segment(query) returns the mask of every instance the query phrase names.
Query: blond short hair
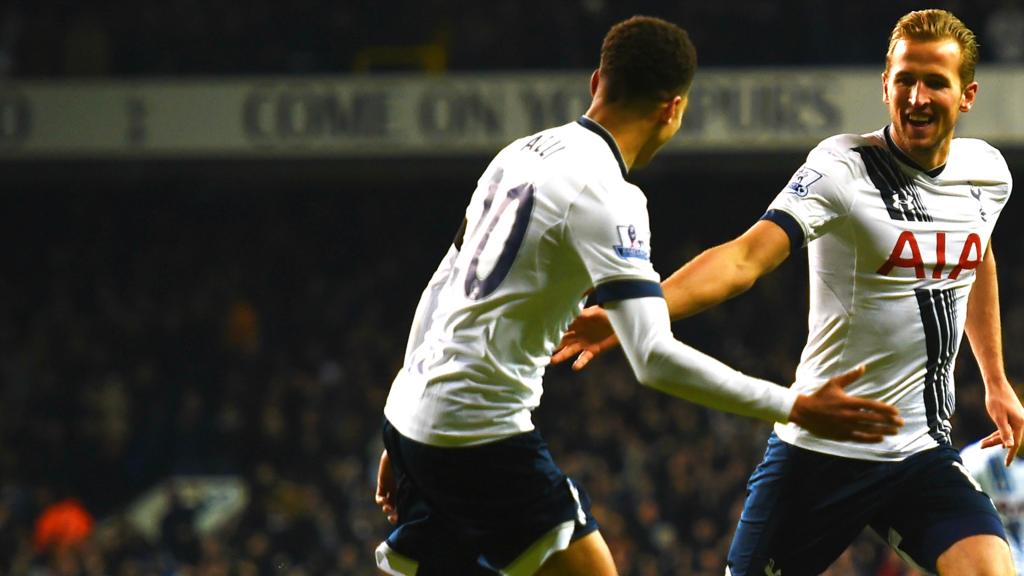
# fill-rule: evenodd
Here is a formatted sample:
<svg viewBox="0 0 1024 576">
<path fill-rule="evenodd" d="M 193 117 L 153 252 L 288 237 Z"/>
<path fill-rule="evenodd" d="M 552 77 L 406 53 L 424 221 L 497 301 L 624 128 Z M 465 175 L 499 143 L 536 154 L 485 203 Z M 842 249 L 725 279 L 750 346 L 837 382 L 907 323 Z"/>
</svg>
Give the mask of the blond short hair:
<svg viewBox="0 0 1024 576">
<path fill-rule="evenodd" d="M 886 59 L 886 72 L 888 72 L 894 50 L 898 40 L 931 41 L 949 39 L 955 40 L 960 47 L 961 57 L 959 72 L 962 88 L 974 81 L 975 68 L 979 57 L 978 44 L 975 34 L 959 19 L 948 11 L 939 9 L 927 9 L 908 13 L 900 18 L 891 33 Z"/>
</svg>

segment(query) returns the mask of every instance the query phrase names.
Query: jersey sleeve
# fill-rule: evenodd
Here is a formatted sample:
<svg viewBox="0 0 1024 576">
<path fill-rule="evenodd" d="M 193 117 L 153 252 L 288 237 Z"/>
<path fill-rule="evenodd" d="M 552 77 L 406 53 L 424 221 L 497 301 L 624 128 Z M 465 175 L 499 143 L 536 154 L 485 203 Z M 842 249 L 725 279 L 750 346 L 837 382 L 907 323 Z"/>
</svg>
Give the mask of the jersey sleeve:
<svg viewBox="0 0 1024 576">
<path fill-rule="evenodd" d="M 852 176 L 850 169 L 835 152 L 819 147 L 812 151 L 805 162 L 794 174 L 783 190 L 777 195 L 762 218 L 777 223 L 789 236 L 792 253 L 823 234 L 831 223 L 849 213 L 850 207 L 849 195 L 844 191 Z"/>
<path fill-rule="evenodd" d="M 606 191 L 585 187 L 570 206 L 566 217 L 567 235 L 573 248 L 580 258 L 590 277 L 594 290 L 593 301 L 598 304 L 625 299 L 647 297 L 661 297 L 660 279 L 651 262 L 651 236 L 645 197 L 637 190 Z"/>
<path fill-rule="evenodd" d="M 668 394 L 718 410 L 778 422 L 786 423 L 798 395 L 797 391 L 745 375 L 675 339 L 671 331 L 667 305 L 662 301 L 636 299 L 609 303 L 606 307 L 609 317 L 637 379 L 643 384 Z"/>
<path fill-rule="evenodd" d="M 1001 153 L 995 148 L 988 146 L 992 162 L 995 166 L 993 172 L 999 175 L 1000 183 L 993 187 L 990 210 L 993 216 L 993 222 L 997 220 L 1009 200 L 1013 188 L 1012 174 L 1008 167 L 1006 162 Z"/>
</svg>

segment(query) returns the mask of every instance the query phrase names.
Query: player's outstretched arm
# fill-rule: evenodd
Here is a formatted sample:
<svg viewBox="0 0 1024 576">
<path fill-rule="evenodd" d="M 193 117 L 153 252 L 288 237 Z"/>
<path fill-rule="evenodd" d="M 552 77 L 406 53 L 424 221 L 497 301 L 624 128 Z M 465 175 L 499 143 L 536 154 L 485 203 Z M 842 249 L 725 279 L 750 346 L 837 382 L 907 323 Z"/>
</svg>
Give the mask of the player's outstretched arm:
<svg viewBox="0 0 1024 576">
<path fill-rule="evenodd" d="M 641 383 L 669 394 L 715 409 L 750 417 L 782 422 L 792 421 L 823 437 L 861 442 L 879 442 L 884 436 L 895 434 L 903 423 L 896 408 L 879 402 L 850 396 L 842 388 L 862 374 L 863 370 L 859 369 L 830 380 L 821 390 L 811 395 L 801 395 L 791 389 L 745 375 L 678 341 L 672 335 L 665 302 L 659 298 L 648 297 L 606 303 L 607 312 L 637 378 Z"/>
<path fill-rule="evenodd" d="M 778 267 L 790 255 L 790 238 L 777 223 L 767 220 L 760 220 L 739 237 L 705 251 L 681 267 L 661 284 L 672 320 L 678 320 L 698 313 L 746 291 L 762 276 Z"/>
<path fill-rule="evenodd" d="M 1000 313 L 995 257 L 990 245 L 976 272 L 976 278 L 969 297 L 965 330 L 982 375 L 986 393 L 985 404 L 988 412 L 997 429 L 981 442 L 983 447 L 1002 445 L 1008 451 L 1004 462 L 1009 466 L 1021 448 L 1024 435 L 1024 410 L 1005 373 L 1002 348 Z"/>
<path fill-rule="evenodd" d="M 747 290 L 762 276 L 773 270 L 787 258 L 790 252 L 790 239 L 781 227 L 771 221 L 761 220 L 736 239 L 705 251 L 684 265 L 661 284 L 671 319 L 676 320 L 690 316 L 722 302 Z M 604 312 L 597 307 L 589 307 L 568 328 L 552 358 L 552 363 L 557 364 L 574 357 L 573 370 L 582 370 L 594 357 L 620 344 Z"/>
</svg>

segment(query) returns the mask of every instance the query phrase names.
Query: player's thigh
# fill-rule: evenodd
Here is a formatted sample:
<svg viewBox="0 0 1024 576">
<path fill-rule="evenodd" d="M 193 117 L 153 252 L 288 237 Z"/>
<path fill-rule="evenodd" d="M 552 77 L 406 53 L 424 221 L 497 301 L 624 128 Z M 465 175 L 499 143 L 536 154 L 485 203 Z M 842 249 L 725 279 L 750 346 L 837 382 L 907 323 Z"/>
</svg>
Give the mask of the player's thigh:
<svg viewBox="0 0 1024 576">
<path fill-rule="evenodd" d="M 547 560 L 536 573 L 537 576 L 616 576 L 617 572 L 609 548 L 599 531 L 595 531 L 571 543 L 566 549 L 556 553 Z"/>
<path fill-rule="evenodd" d="M 463 565 L 466 557 L 483 569 L 515 575 L 532 574 L 553 554 L 559 552 L 598 529 L 586 490 L 566 476 L 555 464 L 542 438 L 536 432 L 518 435 L 486 445 L 454 449 L 426 446 L 401 436 L 389 423 L 385 423 L 384 440 L 390 454 L 398 486 L 396 500 L 400 525 L 389 534 L 385 543 L 392 556 L 398 555 L 419 564 L 421 571 L 429 569 L 442 574 L 467 574 Z"/>
<path fill-rule="evenodd" d="M 1009 548 L 1007 542 L 997 536 L 984 534 L 969 537 L 957 542 L 940 555 L 937 561 L 938 572 L 940 576 L 1011 576 L 1016 573 Z"/>
<path fill-rule="evenodd" d="M 735 576 L 758 576 L 766 574 L 818 574 L 830 566 L 869 521 L 885 495 L 887 480 L 884 469 L 872 462 L 859 461 L 805 450 L 785 443 L 773 434 L 770 438 L 765 456 L 750 478 L 744 507 L 728 553 L 727 564 L 730 573 Z"/>
<path fill-rule="evenodd" d="M 905 559 L 931 573 L 940 572 L 939 559 L 944 556 L 951 562 L 973 563 L 971 571 L 965 574 L 997 574 L 1001 572 L 980 571 L 992 566 L 999 566 L 1009 559 L 1005 530 L 992 502 L 965 470 L 956 451 L 947 445 L 913 455 L 899 463 L 898 481 L 901 486 L 890 506 L 872 522 L 872 527 Z M 986 550 L 994 550 L 992 557 L 986 554 Z M 959 574 L 953 570 L 946 574 Z"/>
</svg>

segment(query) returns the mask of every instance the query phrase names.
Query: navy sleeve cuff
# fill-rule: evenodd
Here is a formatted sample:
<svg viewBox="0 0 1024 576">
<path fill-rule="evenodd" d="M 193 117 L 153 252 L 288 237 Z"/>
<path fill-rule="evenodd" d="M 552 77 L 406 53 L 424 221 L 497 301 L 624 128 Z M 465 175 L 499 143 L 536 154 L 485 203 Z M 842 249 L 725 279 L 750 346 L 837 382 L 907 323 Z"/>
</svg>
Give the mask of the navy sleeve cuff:
<svg viewBox="0 0 1024 576">
<path fill-rule="evenodd" d="M 590 301 L 599 305 L 608 302 L 637 298 L 654 297 L 664 298 L 660 284 L 656 282 L 637 280 L 618 280 L 604 283 L 596 287 Z"/>
<path fill-rule="evenodd" d="M 805 237 L 801 226 L 793 216 L 784 211 L 773 209 L 769 209 L 761 218 L 761 220 L 768 220 L 780 226 L 790 239 L 790 249 L 791 254 L 796 252 L 803 247 Z"/>
</svg>

